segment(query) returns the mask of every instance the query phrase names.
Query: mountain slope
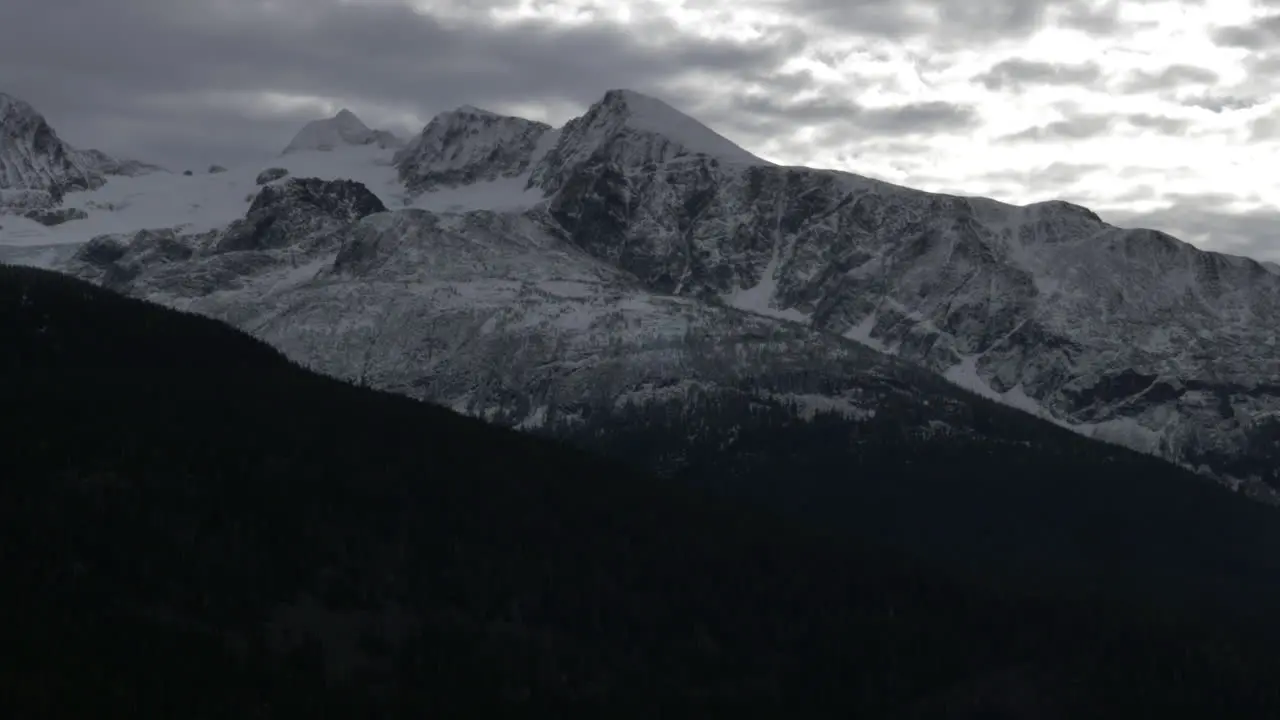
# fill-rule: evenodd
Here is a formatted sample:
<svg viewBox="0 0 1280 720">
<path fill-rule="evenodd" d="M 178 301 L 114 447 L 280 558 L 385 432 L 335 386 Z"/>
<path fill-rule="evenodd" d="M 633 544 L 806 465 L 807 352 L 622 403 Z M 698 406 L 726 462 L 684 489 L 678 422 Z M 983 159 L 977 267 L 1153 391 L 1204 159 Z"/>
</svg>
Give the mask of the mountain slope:
<svg viewBox="0 0 1280 720">
<path fill-rule="evenodd" d="M 16 583 L 2 625 L 8 650 L 0 671 L 4 702 L 21 716 L 56 712 L 269 717 L 416 714 L 448 704 L 595 699 L 641 706 L 714 699 L 796 706 L 822 696 L 824 709 L 866 717 L 954 717 L 959 712 L 1105 718 L 1176 709 L 1206 716 L 1269 717 L 1280 700 L 1268 674 L 1275 652 L 1267 626 L 1240 634 L 1227 623 L 1193 623 L 1111 607 L 1023 597 L 1015 585 L 993 594 L 943 581 L 891 556 L 859 552 L 752 513 L 560 448 L 396 396 L 364 390 L 302 371 L 270 348 L 208 319 L 173 312 L 43 271 L 0 267 L 0 325 L 11 334 L 0 348 L 0 399 L 25 422 L 0 436 L 2 569 Z"/>
<path fill-rule="evenodd" d="M 610 91 L 583 116 L 566 125 L 545 157 L 529 161 L 527 188 L 546 197 L 554 228 L 587 252 L 637 276 L 650 290 L 693 297 L 800 322 L 820 332 L 842 335 L 940 372 L 970 390 L 1057 421 L 1080 432 L 1155 454 L 1271 495 L 1280 471 L 1268 460 L 1276 451 L 1274 414 L 1280 407 L 1280 355 L 1274 352 L 1280 320 L 1280 277 L 1249 260 L 1199 250 L 1159 232 L 1113 228 L 1084 208 L 1056 201 L 1020 208 L 989 200 L 924 193 L 845 173 L 773 166 L 746 153 L 660 102 L 628 91 Z M 491 172 L 484 161 L 467 166 L 468 178 Z M 415 182 L 416 166 L 400 166 L 405 183 Z"/>
<path fill-rule="evenodd" d="M 1253 448 L 1272 446 L 1269 414 L 1280 408 L 1280 330 L 1280 277 L 1251 260 L 1201 251 L 1159 232 L 1111 228 L 1085 208 L 1054 201 L 1020 208 L 989 200 L 923 193 L 844 173 L 724 162 L 708 154 L 678 157 L 652 151 L 625 134 L 603 134 L 584 151 L 554 152 L 532 175 L 550 195 L 549 210 L 560 229 L 580 248 L 635 275 L 654 291 L 686 295 L 798 321 L 820 331 L 857 339 L 944 374 L 983 394 L 1023 407 L 1085 432 L 1213 472 L 1232 483 L 1280 484 L 1280 475 Z M 612 127 L 623 114 L 606 97 L 576 123 Z"/>
<path fill-rule="evenodd" d="M 878 541 L 938 563 L 1003 576 L 1032 578 L 1055 589 L 1108 588 L 1148 598 L 1187 597 L 1213 611 L 1257 609 L 1278 573 L 1269 534 L 1280 531 L 1273 509 L 1253 505 L 1212 483 L 1149 457 L 1092 441 L 958 389 L 938 376 L 849 340 L 753 313 L 648 291 L 637 279 L 546 232 L 554 224 L 545 214 L 386 212 L 357 184 L 293 178 L 263 190 L 252 213 L 226 230 L 189 237 L 150 231 L 131 238 L 100 238 L 83 247 L 67 270 L 113 289 L 224 320 L 270 343 L 295 361 L 329 375 L 440 404 L 501 424 L 566 439 L 639 468 L 757 501 L 841 534 Z"/>
</svg>

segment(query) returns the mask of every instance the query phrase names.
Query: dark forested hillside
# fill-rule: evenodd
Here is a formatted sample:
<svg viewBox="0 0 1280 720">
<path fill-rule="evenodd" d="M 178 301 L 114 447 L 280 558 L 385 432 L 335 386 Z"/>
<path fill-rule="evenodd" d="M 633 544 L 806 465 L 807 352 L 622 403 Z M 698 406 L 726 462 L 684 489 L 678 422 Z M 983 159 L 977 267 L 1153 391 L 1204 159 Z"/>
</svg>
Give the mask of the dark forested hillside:
<svg viewBox="0 0 1280 720">
<path fill-rule="evenodd" d="M 1280 710 L 1270 626 L 1254 623 L 1244 633 L 1224 616 L 1185 617 L 1103 599 L 1088 603 L 1035 594 L 1007 577 L 999 587 L 954 583 L 887 552 L 873 552 L 678 483 L 647 477 L 545 441 L 490 427 L 414 401 L 360 389 L 295 368 L 271 349 L 213 321 L 166 310 L 42 271 L 0 267 L 0 404 L 8 421 L 0 439 L 0 568 L 12 589 L 0 621 L 0 702 L 19 707 L 8 717 L 93 716 L 173 717 L 384 716 L 397 709 L 421 715 L 444 705 L 596 698 L 639 710 L 669 700 L 730 700 L 856 717 L 977 717 L 982 708 L 1013 718 L 1135 717 L 1182 711 L 1190 717 L 1275 717 Z M 790 464 L 777 470 L 798 483 L 821 468 Z"/>
<path fill-rule="evenodd" d="M 625 406 L 607 417 L 549 427 L 546 432 L 577 445 L 730 498 L 749 498 L 809 526 L 901 551 L 969 577 L 977 573 L 996 583 L 1015 577 L 1020 584 L 1034 583 L 1044 592 L 1107 595 L 1177 606 L 1192 612 L 1224 612 L 1269 618 L 1280 601 L 1280 511 L 1245 498 L 1212 481 L 1148 455 L 1087 438 L 1011 408 L 976 397 L 961 407 L 950 424 L 916 417 L 913 404 L 880 405 L 872 419 L 851 420 L 833 411 L 804 414 L 782 401 L 761 400 L 760 393 L 694 392 L 678 401 Z M 944 380 L 920 371 L 904 380 L 925 393 Z M 955 388 L 935 387 L 939 408 Z"/>
</svg>

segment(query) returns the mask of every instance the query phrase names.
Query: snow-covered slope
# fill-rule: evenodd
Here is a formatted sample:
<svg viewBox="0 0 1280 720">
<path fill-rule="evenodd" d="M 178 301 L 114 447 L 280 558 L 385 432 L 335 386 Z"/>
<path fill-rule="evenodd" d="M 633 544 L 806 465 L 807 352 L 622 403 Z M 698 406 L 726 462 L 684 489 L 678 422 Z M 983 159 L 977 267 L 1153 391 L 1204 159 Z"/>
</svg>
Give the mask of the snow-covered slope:
<svg viewBox="0 0 1280 720">
<path fill-rule="evenodd" d="M 382 149 L 394 148 L 402 146 L 402 141 L 388 131 L 369 129 L 353 112 L 343 108 L 334 117 L 312 121 L 305 125 L 285 148 L 282 154 L 287 154 L 306 151 L 329 151 L 348 146 L 374 145 Z"/>
<path fill-rule="evenodd" d="M 871 420 L 887 404 L 915 408 L 921 432 L 964 433 L 971 401 L 945 383 L 911 382 L 928 374 L 847 340 L 807 331 L 800 326 L 695 300 L 651 293 L 626 272 L 582 253 L 548 230 L 553 225 L 544 211 L 439 213 L 416 209 L 382 212 L 376 198 L 352 182 L 288 179 L 263 191 L 246 217 L 225 230 L 193 235 L 143 231 L 129 237 L 102 237 L 80 247 L 64 269 L 117 290 L 225 320 L 270 342 L 295 360 L 326 373 L 446 405 L 496 422 L 528 429 L 570 426 L 629 407 L 697 395 L 739 395 L 792 402 L 802 415 L 818 409 L 841 414 L 852 421 Z"/>
<path fill-rule="evenodd" d="M 544 200 L 541 192 L 526 192 L 527 174 L 509 178 L 493 172 L 494 182 L 412 184 L 413 193 L 400 178 L 412 160 L 397 169 L 395 163 L 401 143 L 380 141 L 381 131 L 370 131 L 350 112 L 307 124 L 287 153 L 212 173 L 151 173 L 156 167 L 134 162 L 116 160 L 92 150 L 71 157 L 90 157 L 119 175 L 88 190 L 67 192 L 59 204 L 52 201 L 45 191 L 4 191 L 13 210 L 42 210 L 57 205 L 57 210 L 68 214 L 64 221 L 52 226 L 22 215 L 0 216 L 0 258 L 47 267 L 69 256 L 75 246 L 99 235 L 132 233 L 145 229 L 170 229 L 197 234 L 221 227 L 243 216 L 262 184 L 290 176 L 329 179 L 352 179 L 364 185 L 388 207 L 465 210 L 478 208 L 523 209 Z M 57 154 L 41 160 L 42 167 L 53 163 Z M 347 138 L 350 142 L 327 142 L 333 138 Z M 423 146 L 421 137 L 409 151 Z M 458 167 L 456 157 L 445 161 Z"/>
<path fill-rule="evenodd" d="M 364 184 L 388 206 L 403 206 L 405 194 L 390 163 L 391 152 L 374 146 L 341 147 L 329 152 L 299 152 L 280 157 L 264 157 L 260 163 L 230 167 L 226 172 L 185 175 L 166 173 L 114 178 L 96 190 L 66 194 L 63 207 L 82 210 L 85 216 L 50 228 L 22 217 L 0 218 L 0 245 L 23 246 L 28 257 L 35 252 L 46 258 L 57 256 L 56 245 L 74 246 L 99 235 L 135 232 L 144 229 L 172 228 L 185 232 L 202 232 L 222 227 L 244 215 L 260 188 L 257 177 L 267 168 L 280 167 L 289 175 L 330 179 L 350 178 Z"/>
<path fill-rule="evenodd" d="M 468 106 L 440 114 L 431 120 L 416 139 L 396 155 L 396 163 L 403 183 L 415 193 L 438 189 L 502 182 L 522 192 L 527 184 L 529 169 L 544 157 L 559 135 L 547 124 L 493 113 Z"/>
<path fill-rule="evenodd" d="M 1273 444 L 1271 414 L 1280 407 L 1280 278 L 1252 260 L 1204 252 L 1159 232 L 1109 227 L 1086 209 L 1057 201 L 1020 208 L 985 199 L 925 193 L 839 172 L 720 163 L 704 156 L 662 165 L 631 159 L 625 137 L 618 148 L 603 147 L 574 169 L 550 202 L 550 213 L 576 246 L 632 272 L 655 291 L 694 296 L 796 321 L 821 332 L 843 335 L 926 366 L 976 391 L 1048 417 L 1077 430 L 1247 482 L 1280 482 L 1280 470 L 1261 461 L 1253 449 Z"/>
<path fill-rule="evenodd" d="M 763 388 L 773 382 L 784 357 L 734 364 L 713 345 L 737 346 L 731 336 L 752 313 L 755 332 L 807 339 L 777 346 L 818 364 L 817 377 L 830 378 L 849 368 L 822 365 L 853 341 L 923 366 L 965 387 L 1087 434 L 1149 451 L 1265 494 L 1280 477 L 1280 276 L 1247 259 L 1204 252 L 1159 232 L 1110 227 L 1085 208 L 1058 201 L 1018 207 L 989 200 L 927 193 L 845 173 L 770 165 L 666 106 L 628 91 L 613 91 L 562 129 L 467 108 L 439 116 L 395 159 L 375 144 L 290 154 L 277 160 L 298 177 L 359 179 L 386 208 L 430 210 L 368 216 L 346 235 L 321 222 L 327 240 L 307 243 L 319 230 L 304 222 L 304 237 L 233 253 L 203 254 L 248 207 L 260 166 L 171 182 L 128 198 L 138 216 L 97 212 L 55 228 L 68 242 L 120 231 L 141 249 L 120 255 L 132 270 L 113 272 L 121 289 L 226 318 L 328 371 L 520 423 L 533 424 L 548 376 L 505 367 L 562 368 L 561 356 L 596 368 L 574 392 L 631 392 L 638 387 L 666 387 L 706 355 Z M 53 264 L 106 283 L 105 270 L 69 249 L 22 260 Z M 136 230 L 181 225 L 194 234 L 170 239 L 197 248 L 181 259 L 153 233 L 134 238 Z M 627 355 L 599 364 L 571 348 L 597 353 L 613 342 Z M 628 385 L 616 385 L 607 368 L 625 366 Z M 614 322 L 644 304 L 646 320 Z M 226 201 L 196 201 L 195 187 Z"/>
</svg>

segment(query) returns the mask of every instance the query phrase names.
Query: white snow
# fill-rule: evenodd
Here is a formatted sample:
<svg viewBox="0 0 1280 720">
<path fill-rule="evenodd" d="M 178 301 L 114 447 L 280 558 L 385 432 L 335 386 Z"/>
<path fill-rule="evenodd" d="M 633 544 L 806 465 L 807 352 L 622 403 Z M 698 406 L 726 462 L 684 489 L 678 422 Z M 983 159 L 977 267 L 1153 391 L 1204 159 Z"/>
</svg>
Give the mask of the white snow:
<svg viewBox="0 0 1280 720">
<path fill-rule="evenodd" d="M 702 153 L 730 162 L 754 165 L 773 165 L 767 161 L 753 155 L 696 120 L 660 100 L 629 90 L 618 91 L 625 101 L 629 114 L 626 124 L 633 129 L 659 134 L 695 153 Z"/>
<path fill-rule="evenodd" d="M 16 216 L 0 216 L 0 245 L 29 247 L 81 243 L 101 234 L 134 232 L 141 229 L 177 227 L 190 232 L 201 232 L 222 227 L 244 215 L 261 186 L 256 185 L 257 174 L 270 166 L 290 169 L 290 176 L 329 179 L 350 179 L 363 183 L 390 208 L 403 206 L 403 190 L 389 161 L 391 152 L 372 146 L 338 148 L 331 152 L 297 152 L 284 157 L 267 156 L 257 163 L 229 168 L 227 172 L 211 174 L 202 172 L 187 176 L 177 173 L 158 172 L 136 177 L 113 177 L 98 190 L 67 194 L 63 206 L 84 209 L 89 217 L 50 227 Z"/>
<path fill-rule="evenodd" d="M 842 336 L 868 346 L 877 351 L 891 354 L 891 350 L 882 342 L 872 336 L 872 332 L 878 320 L 878 313 L 872 311 L 856 325 L 848 329 Z"/>
<path fill-rule="evenodd" d="M 283 156 L 267 155 L 257 162 L 231 167 L 220 173 L 198 172 L 188 177 L 180 173 L 157 172 L 136 177 L 111 177 L 104 186 L 94 191 L 68 193 L 63 207 L 83 209 L 89 217 L 49 227 L 17 215 L 0 216 L 0 247 L 34 248 L 82 243 L 101 234 L 131 233 L 142 229 L 179 228 L 185 232 L 202 232 L 223 227 L 244 216 L 261 187 L 255 183 L 260 171 L 274 166 L 289 169 L 288 177 L 316 177 L 329 180 L 348 179 L 362 183 L 391 210 L 412 207 L 439 212 L 463 212 L 475 210 L 505 211 L 527 209 L 545 200 L 541 190 L 525 190 L 529 174 L 466 186 L 434 190 L 410 199 L 391 164 L 394 151 L 373 145 L 340 146 L 328 151 L 296 151 Z M 537 148 L 542 154 L 555 143 L 553 132 Z M 23 254 L 24 264 L 33 263 L 41 257 L 29 252 Z"/>
<path fill-rule="evenodd" d="M 1035 400 L 1027 395 L 1020 383 L 1002 393 L 995 391 L 980 375 L 976 366 L 982 355 L 969 355 L 943 373 L 943 377 L 954 384 L 978 395 L 1005 405 L 1011 406 L 1035 416 L 1052 422 L 1064 428 L 1080 431 L 1078 427 L 1060 420 L 1056 418 Z"/>
<path fill-rule="evenodd" d="M 1125 447 L 1152 455 L 1162 455 L 1161 449 L 1163 442 L 1161 433 L 1143 426 L 1133 418 L 1119 417 L 1099 423 L 1072 425 L 1064 426 L 1088 437 L 1108 443 Z"/>
<path fill-rule="evenodd" d="M 744 311 L 770 317 L 804 323 L 808 323 L 810 319 L 808 315 L 793 309 L 782 309 L 774 307 L 773 303 L 777 288 L 777 275 L 781 260 L 783 239 L 780 227 L 776 226 L 773 232 L 773 247 L 770 259 L 763 271 L 760 281 L 754 286 L 723 295 L 722 299 L 730 306 Z M 777 215 L 780 224 L 782 215 L 780 211 Z"/>
</svg>

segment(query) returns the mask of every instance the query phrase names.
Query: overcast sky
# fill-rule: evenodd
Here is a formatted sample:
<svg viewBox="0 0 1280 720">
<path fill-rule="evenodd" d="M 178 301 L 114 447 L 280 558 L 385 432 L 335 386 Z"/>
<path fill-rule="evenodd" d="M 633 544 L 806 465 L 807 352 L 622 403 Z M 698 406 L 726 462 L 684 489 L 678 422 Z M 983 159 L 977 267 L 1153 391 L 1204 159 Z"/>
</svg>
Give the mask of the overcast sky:
<svg viewBox="0 0 1280 720">
<path fill-rule="evenodd" d="M 776 162 L 839 168 L 929 190 L 981 195 L 1021 203 L 1057 197 L 1086 205 L 1117 225 L 1157 227 L 1208 248 L 1280 261 L 1280 97 L 1280 0 L 536 0 L 1 0 L 0 5 L 0 89 L 32 102 L 71 143 L 176 167 L 244 162 L 281 149 L 303 122 L 349 107 L 371 126 L 412 134 L 436 113 L 465 103 L 560 124 L 581 112 L 609 88 L 626 87 L 662 97 L 753 152 Z"/>
</svg>

